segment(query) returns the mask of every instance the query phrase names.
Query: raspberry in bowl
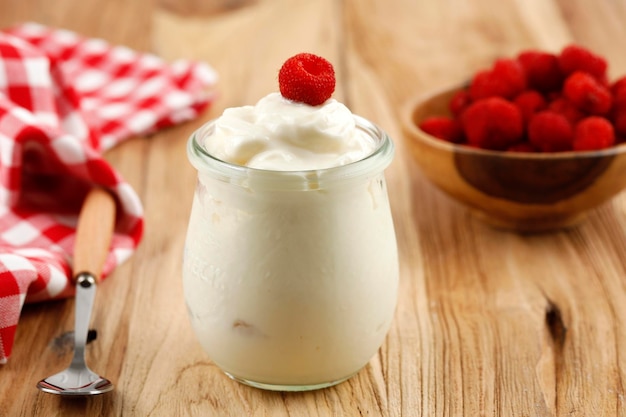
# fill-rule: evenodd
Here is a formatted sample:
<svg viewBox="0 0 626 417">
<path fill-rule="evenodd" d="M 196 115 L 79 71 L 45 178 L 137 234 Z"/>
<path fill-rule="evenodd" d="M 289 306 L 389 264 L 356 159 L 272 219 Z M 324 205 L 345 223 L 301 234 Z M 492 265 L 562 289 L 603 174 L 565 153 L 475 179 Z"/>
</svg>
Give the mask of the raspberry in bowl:
<svg viewBox="0 0 626 417">
<path fill-rule="evenodd" d="M 626 134 L 626 77 L 608 82 L 606 60 L 579 45 L 570 45 L 557 54 L 538 51 L 524 51 L 514 58 L 499 59 L 490 68 L 477 72 L 466 85 L 458 86 L 410 101 L 403 115 L 403 125 L 413 157 L 424 173 L 438 188 L 465 205 L 481 218 L 492 225 L 522 232 L 539 232 L 571 227 L 583 219 L 588 211 L 608 201 L 626 187 L 626 145 L 623 138 Z"/>
</svg>

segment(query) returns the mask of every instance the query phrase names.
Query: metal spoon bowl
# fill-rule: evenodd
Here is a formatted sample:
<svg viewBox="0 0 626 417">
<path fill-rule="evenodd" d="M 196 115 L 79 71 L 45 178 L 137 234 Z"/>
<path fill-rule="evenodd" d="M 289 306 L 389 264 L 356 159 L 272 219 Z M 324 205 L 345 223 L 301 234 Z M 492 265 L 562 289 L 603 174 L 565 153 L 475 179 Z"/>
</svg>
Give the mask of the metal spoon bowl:
<svg viewBox="0 0 626 417">
<path fill-rule="evenodd" d="M 37 386 L 42 392 L 66 396 L 87 396 L 101 394 L 113 390 L 113 384 L 108 380 L 94 373 L 87 365 L 85 361 L 85 347 L 87 342 L 88 330 L 98 279 L 107 256 L 113 232 L 115 219 L 115 203 L 109 193 L 101 189 L 94 189 L 86 198 L 80 213 L 77 228 L 74 255 L 74 270 L 80 272 L 74 276 L 76 284 L 75 313 L 74 348 L 73 358 L 69 367 L 62 371 L 40 381 Z"/>
</svg>

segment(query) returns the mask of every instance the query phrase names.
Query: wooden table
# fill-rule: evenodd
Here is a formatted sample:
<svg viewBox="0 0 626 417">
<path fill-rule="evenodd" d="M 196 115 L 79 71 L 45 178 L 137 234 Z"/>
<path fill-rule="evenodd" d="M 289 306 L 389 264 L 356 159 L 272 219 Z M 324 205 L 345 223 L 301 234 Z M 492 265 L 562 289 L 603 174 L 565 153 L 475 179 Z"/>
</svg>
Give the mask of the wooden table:
<svg viewBox="0 0 626 417">
<path fill-rule="evenodd" d="M 27 20 L 65 28 L 172 59 L 183 57 L 208 61 L 220 74 L 218 99 L 203 118 L 149 137 L 132 139 L 106 155 L 136 190 L 145 206 L 146 233 L 139 250 L 100 287 L 92 325 L 99 335 L 88 347 L 88 360 L 94 369 L 113 380 L 117 390 L 101 397 L 68 401 L 38 392 L 34 384 L 69 361 L 72 349 L 58 337 L 73 329 L 73 299 L 24 307 L 11 360 L 0 369 L 0 416 L 211 416 L 626 416 L 626 193 L 595 211 L 577 228 L 557 233 L 525 236 L 489 228 L 429 184 L 409 158 L 399 120 L 403 103 L 413 96 L 456 83 L 499 56 L 511 56 L 523 48 L 534 47 L 556 51 L 574 40 L 608 57 L 612 79 L 626 72 L 626 2 L 614 0 L 477 0 L 473 1 L 387 0 L 213 0 L 115 0 L 98 2 L 85 0 L 0 0 L 0 23 L 4 26 Z M 181 289 L 181 255 L 196 173 L 186 160 L 185 142 L 192 131 L 227 107 L 251 104 L 276 88 L 277 70 L 286 58 L 300 51 L 316 52 L 335 62 L 339 83 L 335 95 L 354 111 L 384 127 L 395 140 L 398 155 L 387 173 L 401 259 L 401 291 L 394 324 L 380 352 L 358 376 L 332 389 L 297 394 L 265 392 L 237 384 L 223 375 L 201 350 L 187 320 Z"/>
</svg>

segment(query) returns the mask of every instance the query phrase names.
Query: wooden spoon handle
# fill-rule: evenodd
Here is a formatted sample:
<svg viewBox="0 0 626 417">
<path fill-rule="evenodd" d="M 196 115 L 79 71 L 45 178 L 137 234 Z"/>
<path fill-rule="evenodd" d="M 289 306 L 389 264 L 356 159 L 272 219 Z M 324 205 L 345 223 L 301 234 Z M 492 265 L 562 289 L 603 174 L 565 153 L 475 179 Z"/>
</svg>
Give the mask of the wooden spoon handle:
<svg viewBox="0 0 626 417">
<path fill-rule="evenodd" d="M 114 229 L 116 206 L 112 194 L 101 188 L 93 188 L 85 199 L 79 215 L 74 250 L 74 280 L 81 272 L 87 272 L 93 275 L 98 282 L 101 277 L 102 269 L 107 258 Z"/>
</svg>

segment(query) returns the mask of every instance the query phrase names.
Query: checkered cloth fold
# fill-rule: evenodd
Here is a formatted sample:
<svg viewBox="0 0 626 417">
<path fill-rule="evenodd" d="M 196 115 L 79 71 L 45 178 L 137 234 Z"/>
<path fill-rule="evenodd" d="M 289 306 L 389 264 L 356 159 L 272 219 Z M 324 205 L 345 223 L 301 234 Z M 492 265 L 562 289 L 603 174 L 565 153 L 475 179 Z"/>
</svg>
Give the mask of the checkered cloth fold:
<svg viewBox="0 0 626 417">
<path fill-rule="evenodd" d="M 105 187 L 116 196 L 119 213 L 111 250 L 104 267 L 104 277 L 131 255 L 141 239 L 143 226 L 141 204 L 135 192 L 102 156 L 103 152 L 127 138 L 148 133 L 196 117 L 212 100 L 211 88 L 216 82 L 216 73 L 207 64 L 185 61 L 166 63 L 153 55 L 135 52 L 125 47 L 108 45 L 104 40 L 83 38 L 72 32 L 26 23 L 0 32 L 0 363 L 5 363 L 11 352 L 22 304 L 72 296 L 74 291 L 70 279 L 76 220 L 84 197 L 90 188 L 97 185 Z"/>
</svg>

